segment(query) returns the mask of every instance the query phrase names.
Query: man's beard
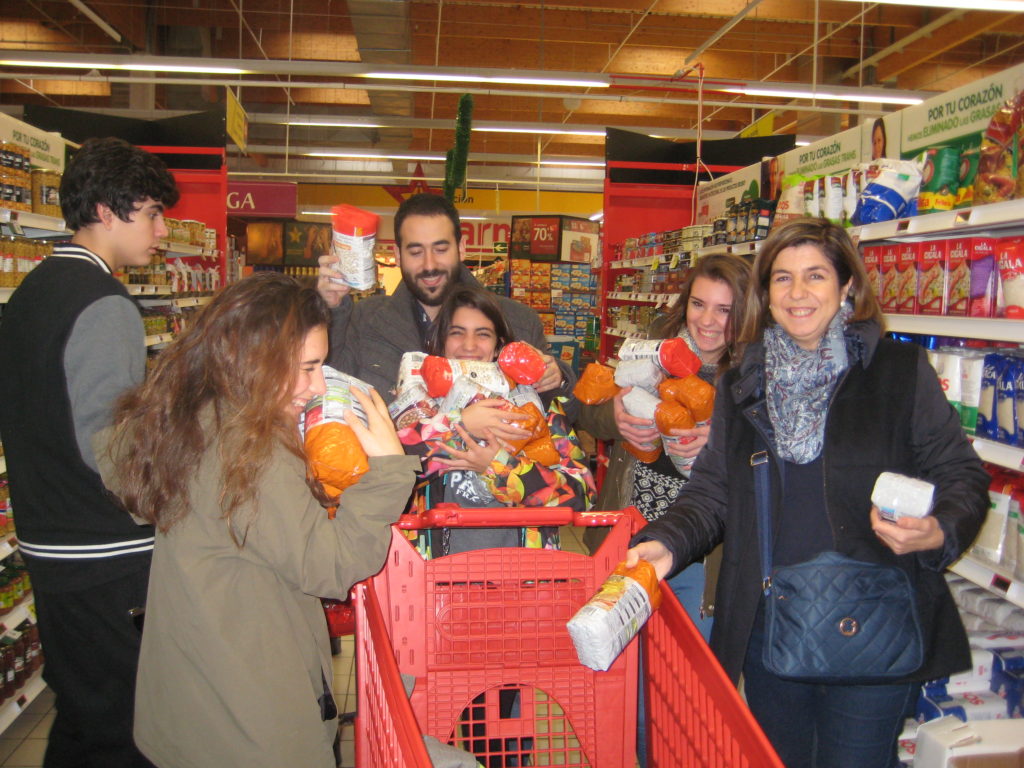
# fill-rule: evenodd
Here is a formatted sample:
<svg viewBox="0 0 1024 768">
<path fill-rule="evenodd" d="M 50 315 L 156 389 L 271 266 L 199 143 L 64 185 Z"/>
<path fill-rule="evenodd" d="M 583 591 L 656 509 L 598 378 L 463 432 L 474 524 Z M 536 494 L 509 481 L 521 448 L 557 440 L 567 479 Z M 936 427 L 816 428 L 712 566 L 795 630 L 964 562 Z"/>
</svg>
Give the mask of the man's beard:
<svg viewBox="0 0 1024 768">
<path fill-rule="evenodd" d="M 457 264 L 449 273 L 443 270 L 432 270 L 428 272 L 421 272 L 413 276 L 403 271 L 402 273 L 403 281 L 416 300 L 425 306 L 435 307 L 440 306 L 456 284 L 459 272 Z M 439 291 L 429 294 L 417 281 L 418 279 L 435 277 L 445 274 L 449 275 Z"/>
</svg>

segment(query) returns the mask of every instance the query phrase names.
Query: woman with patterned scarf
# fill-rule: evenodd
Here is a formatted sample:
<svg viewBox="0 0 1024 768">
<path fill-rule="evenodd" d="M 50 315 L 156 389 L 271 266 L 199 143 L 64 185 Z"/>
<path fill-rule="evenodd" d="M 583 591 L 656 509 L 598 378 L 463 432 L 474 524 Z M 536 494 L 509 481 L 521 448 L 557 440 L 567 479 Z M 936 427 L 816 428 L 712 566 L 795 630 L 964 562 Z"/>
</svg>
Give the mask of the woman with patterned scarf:
<svg viewBox="0 0 1024 768">
<path fill-rule="evenodd" d="M 742 673 L 748 705 L 787 768 L 820 766 L 890 768 L 898 764 L 896 745 L 905 715 L 913 710 L 921 683 L 969 668 L 971 661 L 966 636 L 942 573 L 971 544 L 986 514 L 988 477 L 945 397 L 922 348 L 882 338 L 884 321 L 856 247 L 842 228 L 824 219 L 799 219 L 781 226 L 764 242 L 755 264 L 741 339 L 746 345 L 741 361 L 720 380 L 708 444 L 693 467 L 691 478 L 667 513 L 636 535 L 626 562 L 647 559 L 661 577 L 671 575 L 724 541 L 711 646 L 730 678 L 737 684 Z M 915 594 L 924 653 L 922 665 L 914 673 L 880 684 L 806 682 L 775 675 L 764 664 L 765 616 L 752 456 L 766 448 L 770 473 L 771 556 L 775 568 L 803 563 L 826 551 L 902 570 Z M 923 518 L 903 517 L 894 523 L 883 520 L 869 498 L 876 479 L 883 470 L 921 478 L 935 485 L 932 513 Z"/>
</svg>

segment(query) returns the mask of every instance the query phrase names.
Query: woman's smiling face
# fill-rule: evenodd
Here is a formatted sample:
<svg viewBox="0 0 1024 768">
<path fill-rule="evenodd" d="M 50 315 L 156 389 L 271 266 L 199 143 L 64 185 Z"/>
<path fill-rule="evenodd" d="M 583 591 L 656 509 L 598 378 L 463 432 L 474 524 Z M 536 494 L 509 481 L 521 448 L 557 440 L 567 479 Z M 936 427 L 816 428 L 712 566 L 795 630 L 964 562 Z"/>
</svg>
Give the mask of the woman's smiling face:
<svg viewBox="0 0 1024 768">
<path fill-rule="evenodd" d="M 798 345 L 807 350 L 815 350 L 848 293 L 850 284 L 840 285 L 837 272 L 818 246 L 806 243 L 782 249 L 775 258 L 769 278 L 769 307 L 773 318 L 794 340 Z"/>
</svg>

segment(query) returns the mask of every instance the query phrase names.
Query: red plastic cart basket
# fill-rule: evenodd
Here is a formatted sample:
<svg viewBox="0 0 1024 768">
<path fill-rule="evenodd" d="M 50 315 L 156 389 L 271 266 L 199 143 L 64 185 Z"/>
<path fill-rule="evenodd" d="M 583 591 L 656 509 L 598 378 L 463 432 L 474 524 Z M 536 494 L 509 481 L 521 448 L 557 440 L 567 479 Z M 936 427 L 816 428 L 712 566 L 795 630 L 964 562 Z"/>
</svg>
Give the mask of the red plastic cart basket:
<svg viewBox="0 0 1024 768">
<path fill-rule="evenodd" d="M 474 753 L 482 765 L 545 765 L 631 768 L 635 763 L 637 644 L 632 642 L 607 672 L 596 672 L 580 665 L 565 624 L 623 558 L 631 535 L 644 523 L 633 508 L 617 513 L 577 513 L 563 508 L 467 510 L 441 506 L 422 516 L 405 516 L 392 530 L 392 545 L 383 571 L 355 587 L 357 676 L 356 763 L 361 768 L 381 766 L 431 766 L 421 737 L 426 734 Z M 647 678 L 651 766 L 782 766 L 677 600 L 669 598 L 649 623 Z M 425 561 L 400 530 L 449 526 L 488 527 L 508 525 L 611 525 L 611 532 L 595 555 L 518 548 L 479 550 Z M 408 697 L 401 676 L 413 683 Z"/>
</svg>

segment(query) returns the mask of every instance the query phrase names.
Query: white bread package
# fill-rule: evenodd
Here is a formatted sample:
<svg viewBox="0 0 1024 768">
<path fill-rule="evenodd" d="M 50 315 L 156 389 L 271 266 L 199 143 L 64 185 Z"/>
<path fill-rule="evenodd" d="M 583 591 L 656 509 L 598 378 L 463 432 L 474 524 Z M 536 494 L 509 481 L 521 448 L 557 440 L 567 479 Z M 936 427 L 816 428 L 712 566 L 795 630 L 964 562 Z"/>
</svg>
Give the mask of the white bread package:
<svg viewBox="0 0 1024 768">
<path fill-rule="evenodd" d="M 572 639 L 581 664 L 597 671 L 606 671 L 639 631 L 647 620 L 660 605 L 661 597 L 660 587 L 653 566 L 641 559 L 636 567 L 627 569 L 624 562 L 620 563 L 592 598 L 577 611 L 566 625 Z"/>
</svg>

